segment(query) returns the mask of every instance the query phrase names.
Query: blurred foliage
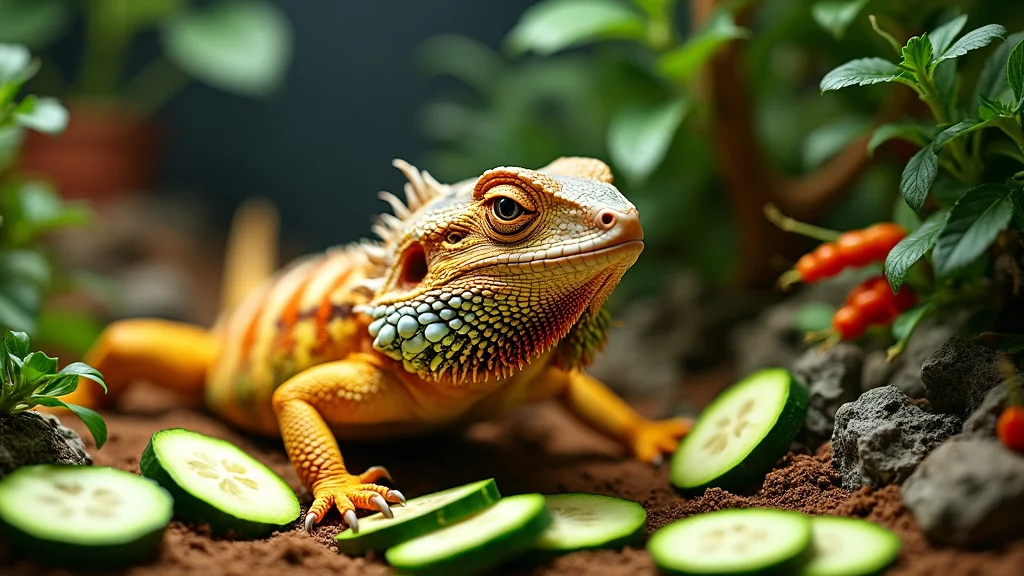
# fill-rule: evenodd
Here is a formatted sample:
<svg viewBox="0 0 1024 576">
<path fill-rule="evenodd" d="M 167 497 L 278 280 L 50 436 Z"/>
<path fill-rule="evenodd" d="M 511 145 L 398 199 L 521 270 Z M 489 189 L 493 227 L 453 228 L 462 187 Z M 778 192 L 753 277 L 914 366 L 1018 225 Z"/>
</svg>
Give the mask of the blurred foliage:
<svg viewBox="0 0 1024 576">
<path fill-rule="evenodd" d="M 47 47 L 67 33 L 76 17 L 81 17 L 84 29 L 84 43 L 77 78 L 65 87 L 69 96 L 97 98 L 117 98 L 127 101 L 144 113 L 152 113 L 182 88 L 190 77 L 226 91 L 248 96 L 265 96 L 282 86 L 292 52 L 292 39 L 290 26 L 283 14 L 268 0 L 223 0 L 192 7 L 190 0 L 0 0 L 0 42 L 17 42 L 38 50 Z M 130 43 L 139 35 L 154 30 L 158 32 L 165 52 L 126 80 L 125 68 Z"/>
<path fill-rule="evenodd" d="M 39 61 L 32 58 L 27 48 L 17 45 L 0 44 L 0 331 L 8 329 L 38 334 L 40 306 L 46 296 L 68 280 L 55 272 L 54 264 L 42 240 L 47 232 L 88 223 L 91 212 L 82 205 L 65 203 L 47 182 L 23 179 L 12 170 L 25 129 L 29 129 L 56 135 L 64 130 L 68 117 L 67 110 L 55 99 L 27 95 L 18 99 L 23 86 L 39 69 Z M 63 330 L 64 324 L 50 321 L 47 333 L 56 334 Z M 77 333 L 91 338 L 91 332 L 83 329 Z"/>
<path fill-rule="evenodd" d="M 432 38 L 419 54 L 425 72 L 445 79 L 441 97 L 423 107 L 421 129 L 436 143 L 428 163 L 442 180 L 458 180 L 497 165 L 541 166 L 560 155 L 590 155 L 610 161 L 619 187 L 637 206 L 643 218 L 647 248 L 614 296 L 619 300 L 663 286 L 667 268 L 694 267 L 713 283 L 730 279 L 736 267 L 736 236 L 718 165 L 711 127 L 716 118 L 702 92 L 701 73 L 716 51 L 729 42 L 745 42 L 744 76 L 748 79 L 762 153 L 780 173 L 799 174 L 821 167 L 850 141 L 867 133 L 886 92 L 881 86 L 822 96 L 817 83 L 826 71 L 857 56 L 886 54 L 888 41 L 871 32 L 870 14 L 901 40 L 948 18 L 951 9 L 1012 25 L 1024 16 L 1024 5 L 997 1 L 935 0 L 724 0 L 704 25 L 689 33 L 688 3 L 671 0 L 543 0 L 527 10 L 505 40 L 504 54 L 495 52 L 473 39 L 446 35 Z M 897 201 L 902 160 L 898 153 L 878 153 L 872 166 L 854 183 L 845 201 L 824 220 L 832 228 L 847 229 L 890 218 Z M 984 59 L 969 53 L 960 65 L 964 82 L 977 77 Z M 736 25 L 738 14 L 746 18 L 746 26 Z"/>
</svg>

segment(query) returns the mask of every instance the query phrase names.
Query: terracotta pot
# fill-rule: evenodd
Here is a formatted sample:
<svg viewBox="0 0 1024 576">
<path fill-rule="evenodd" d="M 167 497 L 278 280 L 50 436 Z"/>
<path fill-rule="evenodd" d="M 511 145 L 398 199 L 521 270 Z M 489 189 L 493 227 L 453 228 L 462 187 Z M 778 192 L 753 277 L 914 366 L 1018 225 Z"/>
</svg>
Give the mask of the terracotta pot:
<svg viewBox="0 0 1024 576">
<path fill-rule="evenodd" d="M 28 173 L 35 173 L 55 183 L 64 198 L 73 199 L 105 200 L 147 189 L 153 182 L 158 150 L 158 131 L 153 123 L 139 117 L 117 103 L 68 102 L 70 117 L 68 127 L 62 135 L 54 136 L 28 131 L 20 162 L 21 168 Z"/>
</svg>

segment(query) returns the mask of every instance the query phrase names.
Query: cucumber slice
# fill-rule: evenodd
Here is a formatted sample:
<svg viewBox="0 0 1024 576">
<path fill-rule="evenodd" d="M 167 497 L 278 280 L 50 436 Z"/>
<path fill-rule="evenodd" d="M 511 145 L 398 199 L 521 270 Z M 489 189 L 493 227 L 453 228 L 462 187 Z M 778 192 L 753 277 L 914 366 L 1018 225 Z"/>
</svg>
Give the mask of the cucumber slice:
<svg viewBox="0 0 1024 576">
<path fill-rule="evenodd" d="M 174 498 L 175 515 L 182 520 L 199 523 L 207 522 L 215 534 L 231 533 L 237 537 L 260 537 L 291 526 L 300 514 L 300 506 L 294 491 L 274 472 L 229 442 L 180 428 L 163 430 L 154 434 L 141 457 L 140 468 L 143 475 L 153 479 L 166 488 Z"/>
<path fill-rule="evenodd" d="M 902 545 L 901 540 L 893 532 L 865 520 L 827 516 L 811 517 L 811 524 L 814 542 L 812 555 L 800 574 L 804 576 L 868 576 L 880 573 L 895 561 Z"/>
<path fill-rule="evenodd" d="M 535 547 L 539 552 L 564 553 L 578 550 L 599 549 L 616 549 L 628 545 L 636 545 L 642 542 L 645 533 L 646 513 L 642 506 L 634 502 L 610 496 L 576 493 L 544 496 L 554 521 L 535 543 Z"/>
<path fill-rule="evenodd" d="M 70 565 L 75 567 L 112 568 L 146 561 L 156 557 L 162 543 L 164 529 L 172 517 L 173 501 L 169 493 L 154 482 L 126 471 L 104 467 L 47 465 L 38 465 L 18 468 L 0 482 L 0 522 L 10 550 L 27 555 L 42 563 Z"/>
<path fill-rule="evenodd" d="M 475 515 L 460 522 L 408 541 L 386 551 L 385 558 L 402 574 L 458 576 L 482 573 L 529 549 L 538 536 L 552 523 L 543 495 L 527 494 L 504 498 Z"/>
<path fill-rule="evenodd" d="M 656 565 L 664 571 L 675 574 L 694 575 L 723 575 L 776 573 L 787 574 L 795 573 L 811 548 L 812 534 L 809 518 L 800 513 L 769 509 L 730 509 L 694 516 L 671 523 L 651 536 L 647 547 Z"/>
<path fill-rule="evenodd" d="M 672 460 L 671 479 L 674 485 L 683 490 L 695 492 L 713 486 L 729 490 L 739 489 L 761 480 L 780 458 L 786 454 L 805 420 L 809 402 L 809 392 L 781 367 L 755 371 L 719 395 L 703 412 L 688 435 L 683 439 Z"/>
<path fill-rule="evenodd" d="M 404 506 L 391 508 L 395 518 L 389 519 L 378 513 L 359 519 L 359 532 L 355 533 L 350 529 L 343 530 L 336 537 L 338 549 L 347 555 L 360 555 L 372 550 L 382 550 L 459 521 L 489 506 L 500 499 L 500 495 L 493 478 L 408 500 Z"/>
</svg>

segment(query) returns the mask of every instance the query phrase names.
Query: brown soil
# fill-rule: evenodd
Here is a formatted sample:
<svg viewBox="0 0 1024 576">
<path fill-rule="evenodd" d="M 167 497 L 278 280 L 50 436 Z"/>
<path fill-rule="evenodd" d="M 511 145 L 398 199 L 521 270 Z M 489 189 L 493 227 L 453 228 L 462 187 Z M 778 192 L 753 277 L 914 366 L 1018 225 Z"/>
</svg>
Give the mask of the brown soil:
<svg viewBox="0 0 1024 576">
<path fill-rule="evenodd" d="M 411 497 L 482 478 L 494 477 L 503 493 L 580 491 L 615 495 L 641 503 L 649 512 L 648 533 L 687 515 L 730 507 L 774 507 L 865 518 L 897 531 L 905 545 L 898 563 L 889 575 L 1019 575 L 1024 562 L 1024 540 L 1002 549 L 972 552 L 929 545 L 901 503 L 899 490 L 892 486 L 876 492 L 865 489 L 852 493 L 841 489 L 826 446 L 817 454 L 791 454 L 783 458 L 761 486 L 742 496 L 712 488 L 698 498 L 684 499 L 670 485 L 666 468 L 655 469 L 625 458 L 618 447 L 584 429 L 555 407 L 540 407 L 501 423 L 482 423 L 462 433 L 397 442 L 345 446 L 349 466 L 356 471 L 378 463 L 387 466 L 406 495 Z M 382 575 L 390 572 L 379 559 L 353 559 L 338 553 L 332 542 L 340 520 L 333 512 L 311 538 L 295 530 L 258 541 L 231 541 L 211 538 L 200 528 L 173 522 L 166 533 L 164 551 L 154 564 L 132 568 L 125 573 L 140 576 L 182 574 L 263 576 L 297 574 Z M 95 453 L 96 465 L 111 465 L 137 472 L 138 459 L 153 431 L 171 427 L 184 427 L 233 441 L 283 476 L 298 492 L 305 505 L 311 500 L 308 492 L 300 486 L 278 442 L 258 442 L 199 412 L 182 407 L 168 408 L 148 397 L 122 404 L 122 412 L 105 414 L 111 432 L 107 446 Z M 646 551 L 629 549 L 621 552 L 581 552 L 564 556 L 534 570 L 535 575 L 643 575 L 657 572 Z M 0 547 L 0 573 L 7 575 L 69 574 L 60 570 L 45 570 Z M 83 434 L 82 425 L 71 422 Z"/>
</svg>

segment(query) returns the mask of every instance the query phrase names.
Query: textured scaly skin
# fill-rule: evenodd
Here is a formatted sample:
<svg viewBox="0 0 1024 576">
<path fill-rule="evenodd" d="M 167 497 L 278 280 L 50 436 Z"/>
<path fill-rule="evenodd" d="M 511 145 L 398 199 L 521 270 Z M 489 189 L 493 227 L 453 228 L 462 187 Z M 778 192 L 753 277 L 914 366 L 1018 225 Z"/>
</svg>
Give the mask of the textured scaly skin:
<svg viewBox="0 0 1024 576">
<path fill-rule="evenodd" d="M 590 427 L 625 444 L 641 460 L 652 463 L 674 449 L 690 424 L 682 420 L 646 421 L 583 370 L 603 344 L 610 321 L 601 305 L 643 248 L 637 210 L 614 188 L 608 166 L 594 159 L 562 158 L 537 171 L 505 166 L 455 185 L 442 185 L 403 162 L 395 163 L 407 175 L 406 202 L 382 192 L 396 214 L 383 214 L 374 229 L 382 242 L 357 244 L 298 261 L 274 276 L 209 330 L 154 320 L 134 320 L 112 324 L 87 359 L 104 373 L 115 395 L 133 378 L 146 378 L 179 390 L 205 390 L 208 406 L 225 420 L 254 433 L 281 435 L 296 472 L 316 497 L 306 523 L 318 522 L 333 505 L 342 512 L 383 507 L 402 498 L 399 493 L 374 483 L 388 475 L 378 466 L 358 476 L 347 471 L 336 438 L 380 437 L 410 434 L 497 416 L 525 403 L 556 397 Z M 91 383 L 83 382 L 77 401 L 98 404 L 82 396 Z"/>
</svg>

